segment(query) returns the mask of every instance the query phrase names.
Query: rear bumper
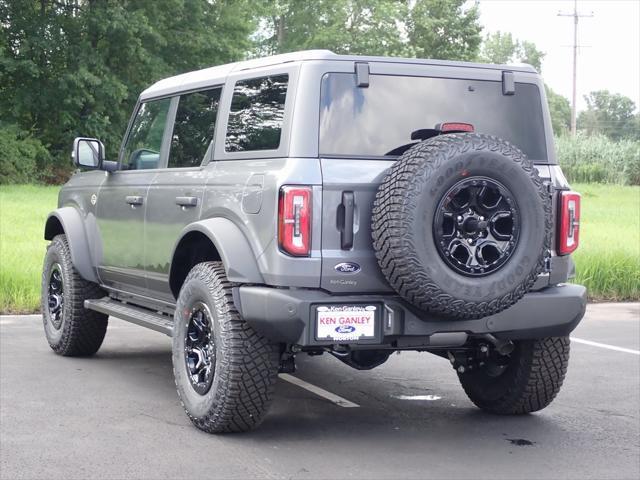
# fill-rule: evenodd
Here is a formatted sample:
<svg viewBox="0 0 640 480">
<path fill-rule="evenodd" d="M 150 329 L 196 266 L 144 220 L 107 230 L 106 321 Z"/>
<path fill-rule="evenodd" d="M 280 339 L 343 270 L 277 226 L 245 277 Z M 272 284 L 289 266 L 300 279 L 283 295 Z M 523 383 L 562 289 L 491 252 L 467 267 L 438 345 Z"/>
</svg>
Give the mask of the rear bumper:
<svg viewBox="0 0 640 480">
<path fill-rule="evenodd" d="M 542 290 L 528 293 L 517 304 L 498 314 L 475 320 L 454 320 L 436 316 L 416 309 L 398 296 L 372 295 L 336 296 L 321 290 L 297 289 L 282 289 L 260 286 L 241 286 L 234 289 L 234 300 L 243 318 L 256 330 L 273 341 L 295 344 L 305 347 L 327 346 L 332 344 L 315 339 L 313 305 L 364 303 L 378 304 L 382 306 L 381 324 L 376 342 L 369 341 L 367 345 L 352 345 L 367 348 L 378 346 L 397 348 L 414 348 L 458 345 L 465 342 L 468 335 L 491 334 L 500 339 L 516 340 L 568 335 L 582 319 L 586 306 L 586 288 L 579 285 L 566 284 L 546 288 Z"/>
</svg>

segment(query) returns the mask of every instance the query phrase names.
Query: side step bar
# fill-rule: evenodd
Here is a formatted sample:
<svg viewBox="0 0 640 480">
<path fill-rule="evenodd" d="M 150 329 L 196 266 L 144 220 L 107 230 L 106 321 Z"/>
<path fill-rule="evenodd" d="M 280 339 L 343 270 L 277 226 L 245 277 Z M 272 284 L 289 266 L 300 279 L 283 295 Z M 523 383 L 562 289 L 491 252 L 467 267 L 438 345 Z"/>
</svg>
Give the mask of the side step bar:
<svg viewBox="0 0 640 480">
<path fill-rule="evenodd" d="M 142 308 L 123 303 L 108 297 L 104 297 L 100 299 L 93 299 L 85 300 L 84 305 L 85 308 L 103 313 L 165 334 L 171 337 L 173 329 L 173 318 L 166 315 L 161 314 Z"/>
</svg>

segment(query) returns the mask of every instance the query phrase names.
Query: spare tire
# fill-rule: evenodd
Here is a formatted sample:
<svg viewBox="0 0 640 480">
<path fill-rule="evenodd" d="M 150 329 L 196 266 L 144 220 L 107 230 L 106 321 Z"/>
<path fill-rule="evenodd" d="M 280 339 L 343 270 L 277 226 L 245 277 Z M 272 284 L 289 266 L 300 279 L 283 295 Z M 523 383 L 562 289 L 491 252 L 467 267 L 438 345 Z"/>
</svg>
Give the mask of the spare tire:
<svg viewBox="0 0 640 480">
<path fill-rule="evenodd" d="M 532 163 L 518 148 L 499 138 L 482 134 L 460 133 L 437 136 L 417 144 L 405 152 L 393 166 L 379 188 L 374 203 L 372 223 L 373 244 L 381 270 L 392 287 L 407 301 L 419 308 L 434 313 L 462 319 L 481 318 L 501 311 L 516 303 L 530 289 L 545 266 L 545 260 L 550 251 L 552 232 L 551 198 Z"/>
</svg>

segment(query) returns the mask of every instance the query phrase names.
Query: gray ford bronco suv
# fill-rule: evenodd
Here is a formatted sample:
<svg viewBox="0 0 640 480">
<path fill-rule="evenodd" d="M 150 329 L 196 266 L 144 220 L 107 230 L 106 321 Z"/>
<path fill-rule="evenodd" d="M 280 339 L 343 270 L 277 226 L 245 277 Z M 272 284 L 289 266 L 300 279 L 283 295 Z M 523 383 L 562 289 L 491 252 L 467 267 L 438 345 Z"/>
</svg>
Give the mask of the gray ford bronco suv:
<svg viewBox="0 0 640 480">
<path fill-rule="evenodd" d="M 557 163 L 543 82 L 533 68 L 440 61 L 335 55 L 328 51 L 306 51 L 220 66 L 161 80 L 140 94 L 116 162 L 104 159 L 104 145 L 97 139 L 77 138 L 73 149 L 76 166 L 83 168 L 60 191 L 58 207 L 47 219 L 43 236 L 50 241 L 43 266 L 42 301 L 45 334 L 52 349 L 60 355 L 91 355 L 101 347 L 110 315 L 171 335 L 173 368 L 178 394 L 191 421 L 206 432 L 244 431 L 259 425 L 267 410 L 279 372 L 293 371 L 295 355 L 328 353 L 356 369 L 371 369 L 384 363 L 393 351 L 426 351 L 449 360 L 470 400 L 483 410 L 499 414 L 522 414 L 545 408 L 558 393 L 567 369 L 570 333 L 585 314 L 586 288 L 566 283 L 574 269 L 570 254 L 578 245 L 580 196 L 571 190 Z"/>
</svg>

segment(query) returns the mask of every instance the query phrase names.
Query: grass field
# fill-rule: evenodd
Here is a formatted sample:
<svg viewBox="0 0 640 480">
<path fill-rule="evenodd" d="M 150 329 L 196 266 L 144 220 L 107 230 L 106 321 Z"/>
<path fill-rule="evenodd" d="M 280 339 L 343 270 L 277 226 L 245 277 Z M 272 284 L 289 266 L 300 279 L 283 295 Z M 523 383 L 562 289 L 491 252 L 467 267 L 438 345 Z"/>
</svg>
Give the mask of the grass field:
<svg viewBox="0 0 640 480">
<path fill-rule="evenodd" d="M 574 257 L 577 264 L 577 282 L 587 286 L 592 300 L 640 300 L 640 187 L 630 187 L 590 184 L 573 185 L 583 195 L 582 206 L 581 245 Z M 0 186 L 0 313 L 35 312 L 39 307 L 40 272 L 46 244 L 42 238 L 44 223 L 47 213 L 56 207 L 58 187 L 18 186 Z"/>
<path fill-rule="evenodd" d="M 59 187 L 30 186 L 0 186 L 0 313 L 21 312 L 25 313 L 37 311 L 40 303 L 40 274 L 47 242 L 43 238 L 44 224 L 48 213 L 56 207 Z"/>
<path fill-rule="evenodd" d="M 574 256 L 577 271 L 576 282 L 588 286 L 590 297 L 597 300 L 640 300 L 640 187 L 603 185 L 597 184 L 573 184 L 573 188 L 582 194 L 580 245 Z"/>
</svg>

